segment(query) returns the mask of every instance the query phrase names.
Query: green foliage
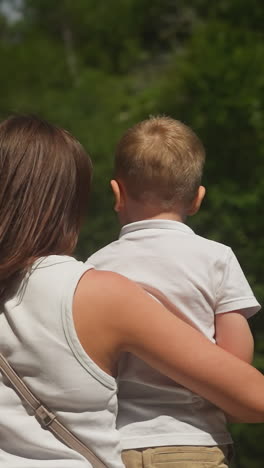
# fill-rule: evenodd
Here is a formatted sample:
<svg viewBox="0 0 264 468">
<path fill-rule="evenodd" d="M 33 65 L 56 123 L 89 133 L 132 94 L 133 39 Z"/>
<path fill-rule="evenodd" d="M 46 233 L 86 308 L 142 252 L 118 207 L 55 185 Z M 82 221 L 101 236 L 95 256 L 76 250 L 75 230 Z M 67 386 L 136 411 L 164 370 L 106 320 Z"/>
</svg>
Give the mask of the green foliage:
<svg viewBox="0 0 264 468">
<path fill-rule="evenodd" d="M 0 13 L 1 94 L 0 99 L 0 111 L 2 118 L 12 112 L 26 112 L 37 113 L 72 131 L 91 153 L 95 168 L 93 190 L 89 209 L 90 217 L 84 225 L 77 251 L 78 256 L 85 258 L 92 252 L 117 236 L 118 227 L 112 208 L 112 198 L 109 187 L 115 145 L 122 132 L 135 122 L 152 114 L 168 114 L 191 125 L 204 142 L 207 152 L 207 160 L 204 182 L 207 188 L 207 196 L 201 212 L 189 222 L 198 233 L 227 244 L 234 249 L 258 298 L 264 300 L 263 272 L 264 256 L 262 236 L 264 225 L 262 214 L 264 155 L 264 49 L 263 32 L 264 4 L 258 0 L 221 0 L 214 2 L 207 0 L 176 1 L 170 0 L 81 0 L 56 2 L 49 0 L 24 0 L 20 5 L 21 15 L 15 23 Z M 238 444 L 236 468 L 262 468 L 263 462 L 262 426 L 236 425 L 232 431 Z M 263 317 L 259 314 L 252 320 L 256 341 L 256 365 L 264 372 Z"/>
<path fill-rule="evenodd" d="M 204 142 L 207 152 L 207 158 L 205 182 L 208 187 L 207 199 L 201 212 L 193 221 L 193 225 L 197 227 L 201 233 L 219 241 L 228 243 L 234 248 L 252 281 L 264 297 L 260 274 L 263 259 L 262 236 L 263 220 L 258 216 L 261 211 L 264 187 L 262 177 L 264 166 L 264 123 L 262 112 L 264 101 L 264 66 L 260 59 L 264 52 L 263 41 L 255 37 L 253 32 L 244 33 L 240 28 L 236 29 L 222 23 L 212 22 L 206 26 L 200 27 L 188 43 L 185 53 L 180 56 L 175 54 L 167 71 L 167 75 L 160 91 L 160 107 L 162 111 L 175 117 L 179 116 L 196 130 Z"/>
</svg>

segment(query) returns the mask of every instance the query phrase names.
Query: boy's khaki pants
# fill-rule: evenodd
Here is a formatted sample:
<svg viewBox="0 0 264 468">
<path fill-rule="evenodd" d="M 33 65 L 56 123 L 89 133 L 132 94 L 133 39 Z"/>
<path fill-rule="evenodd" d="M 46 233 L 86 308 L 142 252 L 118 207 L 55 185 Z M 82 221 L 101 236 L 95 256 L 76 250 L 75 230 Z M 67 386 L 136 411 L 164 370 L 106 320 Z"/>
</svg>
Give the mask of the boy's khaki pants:
<svg viewBox="0 0 264 468">
<path fill-rule="evenodd" d="M 217 468 L 228 468 L 232 451 L 231 446 L 224 445 L 226 446 L 215 446 L 211 447 L 201 446 L 177 446 L 161 447 L 133 450 L 126 450 L 122 452 L 122 457 L 126 468 Z"/>
</svg>

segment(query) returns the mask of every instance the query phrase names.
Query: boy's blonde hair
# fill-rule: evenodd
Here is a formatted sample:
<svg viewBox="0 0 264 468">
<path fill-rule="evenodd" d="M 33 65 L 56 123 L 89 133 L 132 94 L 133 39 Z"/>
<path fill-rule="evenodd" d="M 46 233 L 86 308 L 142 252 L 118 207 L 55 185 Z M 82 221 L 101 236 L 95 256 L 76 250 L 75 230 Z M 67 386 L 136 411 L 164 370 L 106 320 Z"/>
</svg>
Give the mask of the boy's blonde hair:
<svg viewBox="0 0 264 468">
<path fill-rule="evenodd" d="M 143 121 L 130 128 L 123 136 L 117 145 L 115 163 L 115 177 L 122 180 L 130 197 L 146 202 L 160 203 L 162 208 L 172 209 L 176 202 L 180 202 L 188 206 L 194 199 L 201 181 L 205 156 L 205 151 L 202 143 L 193 131 L 181 122 L 165 116 L 157 116 Z"/>
</svg>

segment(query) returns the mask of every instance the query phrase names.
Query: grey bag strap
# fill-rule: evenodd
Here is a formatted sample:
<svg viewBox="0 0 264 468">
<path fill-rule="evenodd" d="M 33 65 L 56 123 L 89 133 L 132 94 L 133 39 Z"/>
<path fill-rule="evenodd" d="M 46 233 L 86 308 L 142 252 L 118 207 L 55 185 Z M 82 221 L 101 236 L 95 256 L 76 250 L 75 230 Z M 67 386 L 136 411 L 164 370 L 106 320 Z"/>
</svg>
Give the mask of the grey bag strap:
<svg viewBox="0 0 264 468">
<path fill-rule="evenodd" d="M 79 453 L 84 457 L 92 464 L 93 468 L 106 468 L 106 465 L 89 449 L 60 422 L 58 420 L 55 414 L 53 413 L 38 400 L 32 393 L 27 386 L 17 374 L 0 352 L 0 369 L 2 373 L 9 381 L 22 399 L 26 401 L 29 406 L 33 409 L 34 415 L 43 428 L 48 429 L 64 443 L 70 447 L 70 448 Z"/>
</svg>

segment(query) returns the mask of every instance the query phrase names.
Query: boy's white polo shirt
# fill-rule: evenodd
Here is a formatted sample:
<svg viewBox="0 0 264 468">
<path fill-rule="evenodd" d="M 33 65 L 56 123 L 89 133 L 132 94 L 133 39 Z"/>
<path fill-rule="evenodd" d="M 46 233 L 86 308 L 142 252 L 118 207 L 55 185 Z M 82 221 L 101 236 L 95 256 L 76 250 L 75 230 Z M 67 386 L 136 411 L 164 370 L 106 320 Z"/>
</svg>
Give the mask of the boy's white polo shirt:
<svg viewBox="0 0 264 468">
<path fill-rule="evenodd" d="M 114 271 L 124 275 L 135 281 L 146 284 L 160 291 L 188 317 L 201 332 L 214 342 L 214 318 L 215 314 L 239 310 L 248 318 L 257 312 L 260 308 L 235 256 L 230 248 L 222 244 L 209 240 L 197 235 L 186 225 L 176 221 L 156 219 L 132 223 L 123 227 L 118 240 L 110 244 L 91 256 L 89 260 L 96 268 Z M 123 449 L 168 445 L 217 445 L 231 443 L 231 438 L 226 429 L 224 414 L 208 402 L 155 371 L 144 363 L 133 356 L 127 355 L 120 366 L 119 383 L 119 404 L 118 425 L 122 438 Z"/>
</svg>

